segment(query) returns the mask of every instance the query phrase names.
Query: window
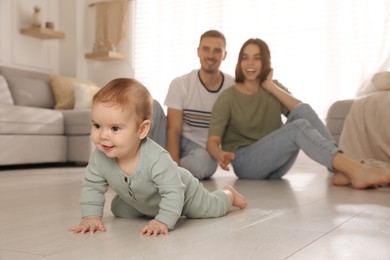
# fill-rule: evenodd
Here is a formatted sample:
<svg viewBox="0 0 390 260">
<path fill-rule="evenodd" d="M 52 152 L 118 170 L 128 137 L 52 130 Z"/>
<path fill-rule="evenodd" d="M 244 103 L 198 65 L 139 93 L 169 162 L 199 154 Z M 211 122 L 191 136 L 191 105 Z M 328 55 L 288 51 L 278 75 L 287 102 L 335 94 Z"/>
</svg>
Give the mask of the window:
<svg viewBox="0 0 390 260">
<path fill-rule="evenodd" d="M 201 34 L 208 29 L 218 29 L 226 35 L 228 56 L 221 66 L 221 70 L 234 76 L 234 71 L 240 46 L 250 37 L 260 38 L 266 41 L 270 47 L 273 67 L 275 71 L 274 76 L 298 98 L 311 104 L 316 111 L 323 117 L 331 103 L 338 99 L 353 98 L 361 86 L 367 83 L 375 72 L 388 69 L 390 61 L 390 1 L 386 0 L 369 1 L 365 0 L 321 0 L 317 1 L 307 0 L 284 1 L 268 0 L 256 1 L 244 0 L 240 1 L 230 0 L 200 0 L 196 1 L 186 0 L 144 0 L 135 2 L 135 77 L 145 84 L 157 100 L 163 103 L 170 83 L 172 79 L 200 66 L 196 52 Z"/>
</svg>

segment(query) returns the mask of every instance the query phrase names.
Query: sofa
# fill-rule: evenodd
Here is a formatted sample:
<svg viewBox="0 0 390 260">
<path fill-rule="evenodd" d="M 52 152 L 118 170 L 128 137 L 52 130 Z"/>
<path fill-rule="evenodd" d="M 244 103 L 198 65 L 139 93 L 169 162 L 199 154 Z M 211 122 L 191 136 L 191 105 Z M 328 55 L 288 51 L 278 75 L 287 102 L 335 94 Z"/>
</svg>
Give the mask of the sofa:
<svg viewBox="0 0 390 260">
<path fill-rule="evenodd" d="M 374 74 L 365 88 L 361 90 L 358 97 L 354 99 L 350 99 L 340 100 L 333 103 L 328 110 L 326 118 L 326 125 L 332 135 L 337 143 L 340 144 L 340 139 L 341 133 L 344 127 L 346 117 L 350 113 L 352 105 L 355 100 L 359 99 L 359 103 L 369 99 L 376 99 L 371 103 L 372 107 L 363 110 L 370 113 L 369 116 L 375 118 L 375 123 L 378 123 L 378 127 L 384 127 L 380 122 L 381 120 L 388 121 L 387 105 L 389 101 L 388 98 L 388 94 L 390 90 L 390 71 L 381 71 Z M 363 116 L 362 110 L 360 111 L 358 116 Z M 360 128 L 367 127 L 363 125 L 359 125 Z M 354 142 L 363 141 L 361 140 L 354 140 Z M 374 106 L 376 107 L 377 111 L 375 111 Z M 352 112 L 357 113 L 354 109 Z M 353 126 L 356 128 L 359 126 Z M 356 131 L 352 129 L 352 131 Z"/>
<path fill-rule="evenodd" d="M 0 144 L 2 148 L 0 152 L 0 166 L 8 166 L 55 163 L 66 164 L 86 164 L 94 147 L 90 139 L 91 119 L 90 108 L 92 97 L 99 89 L 93 82 L 74 78 L 29 71 L 0 66 Z M 153 114 L 154 124 L 149 136 L 165 148 L 165 138 L 166 120 L 164 112 L 159 103 L 155 100 Z"/>
<path fill-rule="evenodd" d="M 0 92 L 0 143 L 3 148 L 0 155 L 0 165 L 12 165 L 46 163 L 86 163 L 93 148 L 89 137 L 90 129 L 90 110 L 86 109 L 74 110 L 59 110 L 55 109 L 56 102 L 50 82 L 49 75 L 42 73 L 34 72 L 11 68 L 4 67 L 0 67 L 1 83 Z"/>
<path fill-rule="evenodd" d="M 346 117 L 348 114 L 350 110 L 354 100 L 352 99 L 346 99 L 344 100 L 340 100 L 333 103 L 328 110 L 326 118 L 326 125 L 327 127 L 337 144 L 339 144 L 340 140 L 341 133 L 343 128 Z"/>
<path fill-rule="evenodd" d="M 386 169 L 390 169 L 390 125 L 388 107 L 390 100 L 390 71 L 382 71 L 374 74 L 370 82 L 363 87 L 359 96 L 352 100 L 341 100 L 333 103 L 328 111 L 327 120 L 327 126 L 341 148 L 345 154 L 368 165 Z"/>
</svg>

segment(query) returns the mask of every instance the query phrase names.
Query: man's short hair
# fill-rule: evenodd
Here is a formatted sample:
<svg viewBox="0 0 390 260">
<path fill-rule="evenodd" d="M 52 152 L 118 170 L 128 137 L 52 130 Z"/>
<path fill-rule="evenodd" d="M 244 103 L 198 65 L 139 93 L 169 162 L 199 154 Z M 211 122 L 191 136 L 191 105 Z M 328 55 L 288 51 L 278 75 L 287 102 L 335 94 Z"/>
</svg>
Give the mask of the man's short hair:
<svg viewBox="0 0 390 260">
<path fill-rule="evenodd" d="M 222 39 L 225 46 L 226 48 L 226 39 L 224 35 L 220 31 L 216 30 L 209 30 L 205 32 L 201 35 L 199 44 L 200 46 L 200 42 L 204 39 L 202 38 L 210 37 L 214 37 Z"/>
</svg>

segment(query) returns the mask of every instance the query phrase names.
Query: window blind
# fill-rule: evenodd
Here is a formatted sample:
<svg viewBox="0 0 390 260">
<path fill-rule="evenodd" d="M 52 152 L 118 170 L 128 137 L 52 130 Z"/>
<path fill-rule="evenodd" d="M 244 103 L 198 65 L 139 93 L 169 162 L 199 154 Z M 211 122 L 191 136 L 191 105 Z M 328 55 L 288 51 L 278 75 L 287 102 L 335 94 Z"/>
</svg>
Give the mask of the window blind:
<svg viewBox="0 0 390 260">
<path fill-rule="evenodd" d="M 221 70 L 234 76 L 234 72 L 240 47 L 249 38 L 260 38 L 266 41 L 270 47 L 274 77 L 287 87 L 296 97 L 310 104 L 323 117 L 331 103 L 338 99 L 353 98 L 361 85 L 368 81 L 377 70 L 389 68 L 389 64 L 385 64 L 390 55 L 390 1 L 386 0 L 369 1 L 365 0 L 321 0 L 317 1 L 307 0 L 264 0 L 260 1 L 252 0 L 235 1 L 231 0 L 200 0 L 196 1 L 186 0 L 139 0 L 135 2 L 134 55 L 135 77 L 145 84 L 156 99 L 163 103 L 170 83 L 175 78 L 200 66 L 196 51 L 200 36 L 205 30 L 216 29 L 225 34 L 227 41 L 227 59 L 222 63 Z"/>
</svg>

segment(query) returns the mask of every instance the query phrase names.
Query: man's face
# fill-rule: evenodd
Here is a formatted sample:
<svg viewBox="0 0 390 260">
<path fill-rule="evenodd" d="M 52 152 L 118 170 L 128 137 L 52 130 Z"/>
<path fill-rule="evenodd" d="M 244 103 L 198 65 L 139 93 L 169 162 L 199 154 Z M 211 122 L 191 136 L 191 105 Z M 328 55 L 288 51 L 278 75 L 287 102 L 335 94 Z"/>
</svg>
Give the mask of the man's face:
<svg viewBox="0 0 390 260">
<path fill-rule="evenodd" d="M 219 67 L 226 56 L 226 52 L 225 47 L 223 40 L 217 37 L 204 37 L 200 43 L 200 45 L 197 50 L 198 56 L 200 60 L 201 68 L 204 71 L 208 73 L 214 73 L 219 71 Z"/>
</svg>

